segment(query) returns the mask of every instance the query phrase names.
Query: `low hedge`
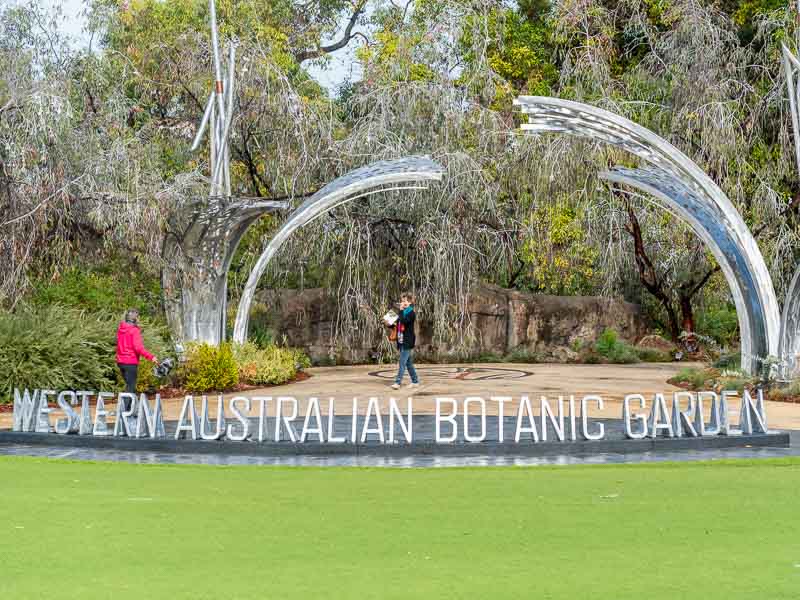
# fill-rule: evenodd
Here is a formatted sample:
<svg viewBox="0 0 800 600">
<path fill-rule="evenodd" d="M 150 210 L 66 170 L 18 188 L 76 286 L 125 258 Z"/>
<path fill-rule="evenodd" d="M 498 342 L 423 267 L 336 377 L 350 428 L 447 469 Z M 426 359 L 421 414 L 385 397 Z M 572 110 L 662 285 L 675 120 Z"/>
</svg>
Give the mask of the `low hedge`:
<svg viewBox="0 0 800 600">
<path fill-rule="evenodd" d="M 120 387 L 116 362 L 116 333 L 120 316 L 105 312 L 90 312 L 54 304 L 43 306 L 23 306 L 12 312 L 0 312 L 0 404 L 13 401 L 13 388 L 40 388 L 56 390 L 74 389 L 113 390 Z M 169 350 L 163 331 L 144 322 L 142 328 L 145 346 L 161 359 Z M 143 387 L 148 385 L 148 368 L 142 368 L 140 383 Z"/>
</svg>

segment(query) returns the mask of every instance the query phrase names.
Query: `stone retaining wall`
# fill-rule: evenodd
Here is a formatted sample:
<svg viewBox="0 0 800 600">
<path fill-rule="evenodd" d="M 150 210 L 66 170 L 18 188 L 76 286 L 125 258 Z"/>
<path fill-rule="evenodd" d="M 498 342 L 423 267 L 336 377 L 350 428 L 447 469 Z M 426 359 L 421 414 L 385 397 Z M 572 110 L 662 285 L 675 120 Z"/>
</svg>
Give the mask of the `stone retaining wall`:
<svg viewBox="0 0 800 600">
<path fill-rule="evenodd" d="M 494 286 L 483 285 L 474 290 L 467 303 L 471 326 L 467 331 L 472 340 L 469 346 L 471 355 L 491 354 L 504 355 L 512 352 L 536 355 L 539 360 L 567 361 L 574 356 L 576 347 L 594 342 L 605 329 L 615 329 L 622 339 L 635 342 L 648 333 L 639 305 L 601 297 L 563 297 L 511 291 Z M 374 331 L 357 332 L 361 342 L 354 348 L 335 347 L 333 343 L 337 314 L 337 298 L 323 289 L 273 290 L 261 292 L 257 300 L 268 307 L 270 328 L 280 336 L 285 336 L 289 345 L 304 348 L 315 361 L 325 361 L 335 357 L 340 362 L 371 362 L 376 355 L 390 350 L 378 320 L 380 315 L 376 315 Z M 431 358 L 447 359 L 454 357 L 454 348 L 433 344 L 433 322 L 426 317 L 425 305 L 419 305 L 417 332 L 419 353 Z"/>
</svg>

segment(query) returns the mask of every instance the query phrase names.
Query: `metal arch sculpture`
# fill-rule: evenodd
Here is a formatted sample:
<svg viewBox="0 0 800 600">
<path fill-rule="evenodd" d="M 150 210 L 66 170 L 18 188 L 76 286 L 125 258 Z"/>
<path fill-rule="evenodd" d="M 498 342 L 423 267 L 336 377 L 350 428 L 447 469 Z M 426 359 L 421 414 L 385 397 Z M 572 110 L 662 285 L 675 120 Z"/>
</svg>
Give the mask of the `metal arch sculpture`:
<svg viewBox="0 0 800 600">
<path fill-rule="evenodd" d="M 745 314 L 739 314 L 742 338 L 743 369 L 749 372 L 757 370 L 759 361 L 765 355 L 756 355 L 753 336 L 765 338 L 767 355 L 777 355 L 779 350 L 780 316 L 771 278 L 755 240 L 738 212 L 724 193 L 691 159 L 671 144 L 653 132 L 621 116 L 587 104 L 554 98 L 523 96 L 514 101 L 528 117 L 528 123 L 521 126 L 525 131 L 563 133 L 603 141 L 632 153 L 671 176 L 690 192 L 707 217 L 718 222 L 720 228 L 741 253 L 742 269 L 752 281 L 753 289 L 750 293 L 760 300 L 754 307 L 747 304 L 744 292 L 733 292 L 738 312 L 740 304 L 744 304 Z M 749 323 L 763 323 L 763 333 L 749 330 Z"/>
<path fill-rule="evenodd" d="M 291 234 L 337 206 L 355 199 L 380 192 L 401 189 L 426 189 L 425 182 L 439 181 L 443 178 L 444 170 L 439 164 L 424 155 L 393 160 L 380 161 L 350 172 L 327 185 L 312 196 L 293 212 L 271 240 L 258 259 L 247 280 L 237 311 L 233 337 L 235 342 L 241 343 L 246 342 L 250 310 L 255 294 L 258 282 L 272 259 Z"/>
<path fill-rule="evenodd" d="M 685 220 L 711 251 L 721 268 L 734 298 L 743 344 L 743 356 L 751 357 L 749 369 L 758 368 L 758 363 L 751 358 L 766 356 L 769 352 L 766 325 L 763 318 L 765 313 L 757 287 L 747 267 L 746 258 L 737 242 L 704 203 L 700 197 L 675 176 L 657 168 L 630 169 L 618 167 L 599 175 L 605 180 L 639 189 L 653 196 L 658 205 Z M 744 340 L 749 340 L 749 349 L 744 349 Z"/>
<path fill-rule="evenodd" d="M 800 267 L 794 274 L 786 295 L 781 319 L 780 352 L 783 379 L 792 379 L 796 377 L 800 368 Z"/>
<path fill-rule="evenodd" d="M 796 376 L 800 367 L 800 267 L 798 267 L 789 286 L 785 300 L 781 319 L 780 338 L 780 355 L 784 379 L 790 379 Z M 784 43 L 782 47 L 784 68 L 787 84 L 795 148 L 795 157 L 799 174 L 800 172 L 800 60 Z M 795 46 L 800 50 L 800 29 L 798 29 L 798 38 Z M 800 2 L 798 2 L 798 18 L 800 18 Z"/>
<path fill-rule="evenodd" d="M 247 200 L 214 197 L 192 199 L 171 215 L 162 252 L 165 262 L 162 272 L 162 286 L 167 320 L 174 337 L 181 347 L 187 342 L 203 342 L 216 345 L 225 340 L 225 320 L 227 296 L 227 273 L 236 250 L 248 227 L 262 215 L 289 208 L 287 202 Z"/>
<path fill-rule="evenodd" d="M 259 198 L 237 198 L 232 195 L 230 171 L 230 138 L 234 116 L 235 44 L 230 43 L 227 63 L 223 64 L 218 36 L 215 0 L 208 0 L 215 89 L 210 94 L 192 146 L 193 152 L 199 148 L 204 136 L 208 139 L 210 187 L 208 199 L 192 198 L 178 206 L 170 215 L 163 250 L 162 287 L 167 319 L 181 353 L 185 342 L 202 342 L 217 345 L 226 339 L 227 275 L 234 253 L 246 231 L 262 214 L 290 208 L 286 202 L 265 201 Z M 367 195 L 391 189 L 421 189 L 424 182 L 441 180 L 444 172 L 441 166 L 426 157 L 414 156 L 395 160 L 381 161 L 353 171 L 329 184 L 306 201 L 292 214 L 261 255 L 249 277 L 236 317 L 235 341 L 246 341 L 249 313 L 258 281 L 275 252 L 295 230 L 342 203 Z"/>
</svg>

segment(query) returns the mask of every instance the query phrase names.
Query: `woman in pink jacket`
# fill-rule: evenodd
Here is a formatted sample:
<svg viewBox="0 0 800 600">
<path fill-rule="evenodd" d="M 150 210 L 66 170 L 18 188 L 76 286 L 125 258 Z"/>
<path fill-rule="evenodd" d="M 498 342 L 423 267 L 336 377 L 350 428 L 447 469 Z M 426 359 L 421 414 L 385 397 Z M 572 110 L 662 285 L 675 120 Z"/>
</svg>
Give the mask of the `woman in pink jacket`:
<svg viewBox="0 0 800 600">
<path fill-rule="evenodd" d="M 139 312 L 135 309 L 128 309 L 125 314 L 124 321 L 120 323 L 117 333 L 117 342 L 116 357 L 118 366 L 125 382 L 125 392 L 135 394 L 137 381 L 139 360 L 142 356 L 151 361 L 157 363 L 156 357 L 145 349 L 142 340 L 141 332 L 138 326 Z M 125 403 L 125 411 L 130 410 L 129 398 Z"/>
</svg>

